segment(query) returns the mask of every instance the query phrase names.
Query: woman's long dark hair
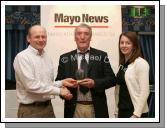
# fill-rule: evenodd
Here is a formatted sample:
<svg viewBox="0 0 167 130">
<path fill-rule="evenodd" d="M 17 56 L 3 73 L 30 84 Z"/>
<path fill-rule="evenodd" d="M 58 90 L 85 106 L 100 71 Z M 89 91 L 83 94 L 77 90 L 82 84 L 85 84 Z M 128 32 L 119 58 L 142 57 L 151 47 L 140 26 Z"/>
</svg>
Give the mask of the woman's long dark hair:
<svg viewBox="0 0 167 130">
<path fill-rule="evenodd" d="M 136 58 L 141 57 L 142 57 L 139 43 L 138 38 L 136 32 L 128 31 L 129 32 L 125 32 L 120 35 L 119 40 L 119 65 L 122 64 L 126 63 L 125 62 L 125 58 L 124 53 L 123 55 L 120 49 L 120 40 L 122 36 L 125 36 L 126 37 L 132 42 L 133 46 L 133 51 L 131 56 L 128 61 L 130 63 L 134 62 Z"/>
</svg>

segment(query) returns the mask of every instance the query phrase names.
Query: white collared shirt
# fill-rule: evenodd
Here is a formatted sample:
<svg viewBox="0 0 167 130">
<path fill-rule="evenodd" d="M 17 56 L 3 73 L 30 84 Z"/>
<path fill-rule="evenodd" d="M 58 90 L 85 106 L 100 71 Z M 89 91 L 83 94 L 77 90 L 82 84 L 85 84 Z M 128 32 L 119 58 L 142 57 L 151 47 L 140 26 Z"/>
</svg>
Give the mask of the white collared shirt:
<svg viewBox="0 0 167 130">
<path fill-rule="evenodd" d="M 59 95 L 60 93 L 60 88 L 58 87 L 62 86 L 62 82 L 60 81 L 56 81 L 55 83 L 54 74 L 54 68 L 51 60 L 44 50 L 40 56 L 38 51 L 39 50 L 37 50 L 30 45 L 29 44 L 28 48 L 17 54 L 17 56 L 16 56 L 13 64 L 15 72 L 16 83 L 17 99 L 19 103 L 27 104 L 32 103 L 36 101 L 45 101 L 55 97 L 55 95 Z"/>
</svg>

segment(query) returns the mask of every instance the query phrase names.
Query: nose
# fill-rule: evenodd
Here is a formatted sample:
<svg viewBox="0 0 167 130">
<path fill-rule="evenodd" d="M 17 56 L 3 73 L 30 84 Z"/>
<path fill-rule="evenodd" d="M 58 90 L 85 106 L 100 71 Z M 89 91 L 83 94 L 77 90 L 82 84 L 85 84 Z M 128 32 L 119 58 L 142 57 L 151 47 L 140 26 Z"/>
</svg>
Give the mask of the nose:
<svg viewBox="0 0 167 130">
<path fill-rule="evenodd" d="M 81 39 L 84 39 L 85 37 L 84 33 L 83 35 L 82 33 L 80 36 Z"/>
<path fill-rule="evenodd" d="M 39 37 L 39 41 L 43 41 L 45 39 L 43 37 Z"/>
</svg>

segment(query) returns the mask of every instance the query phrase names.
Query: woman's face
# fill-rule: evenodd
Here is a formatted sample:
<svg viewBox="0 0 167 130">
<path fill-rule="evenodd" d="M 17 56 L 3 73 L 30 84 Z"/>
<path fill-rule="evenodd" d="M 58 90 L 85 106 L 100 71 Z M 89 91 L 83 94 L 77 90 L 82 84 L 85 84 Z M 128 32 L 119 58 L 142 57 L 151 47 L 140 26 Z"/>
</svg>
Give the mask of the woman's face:
<svg viewBox="0 0 167 130">
<path fill-rule="evenodd" d="M 120 41 L 119 46 L 121 51 L 125 56 L 126 57 L 130 55 L 131 55 L 133 48 L 133 44 L 132 43 L 126 36 L 122 35 L 120 39 Z"/>
</svg>

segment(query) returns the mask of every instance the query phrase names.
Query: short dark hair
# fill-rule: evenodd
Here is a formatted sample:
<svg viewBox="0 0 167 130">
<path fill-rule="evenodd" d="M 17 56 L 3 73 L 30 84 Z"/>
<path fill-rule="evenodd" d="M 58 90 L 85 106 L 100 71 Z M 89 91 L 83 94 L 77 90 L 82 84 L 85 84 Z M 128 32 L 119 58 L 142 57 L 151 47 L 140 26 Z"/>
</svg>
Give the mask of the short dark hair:
<svg viewBox="0 0 167 130">
<path fill-rule="evenodd" d="M 120 49 L 120 40 L 122 36 L 125 36 L 126 37 L 132 42 L 133 46 L 133 52 L 129 60 L 128 59 L 129 63 L 130 63 L 134 62 L 136 58 L 143 56 L 141 54 L 141 52 L 139 42 L 138 37 L 136 33 L 137 32 L 127 31 L 129 32 L 124 32 L 120 35 L 119 40 L 119 64 L 124 64 L 125 62 L 125 58 L 124 53 L 123 55 Z"/>
</svg>

